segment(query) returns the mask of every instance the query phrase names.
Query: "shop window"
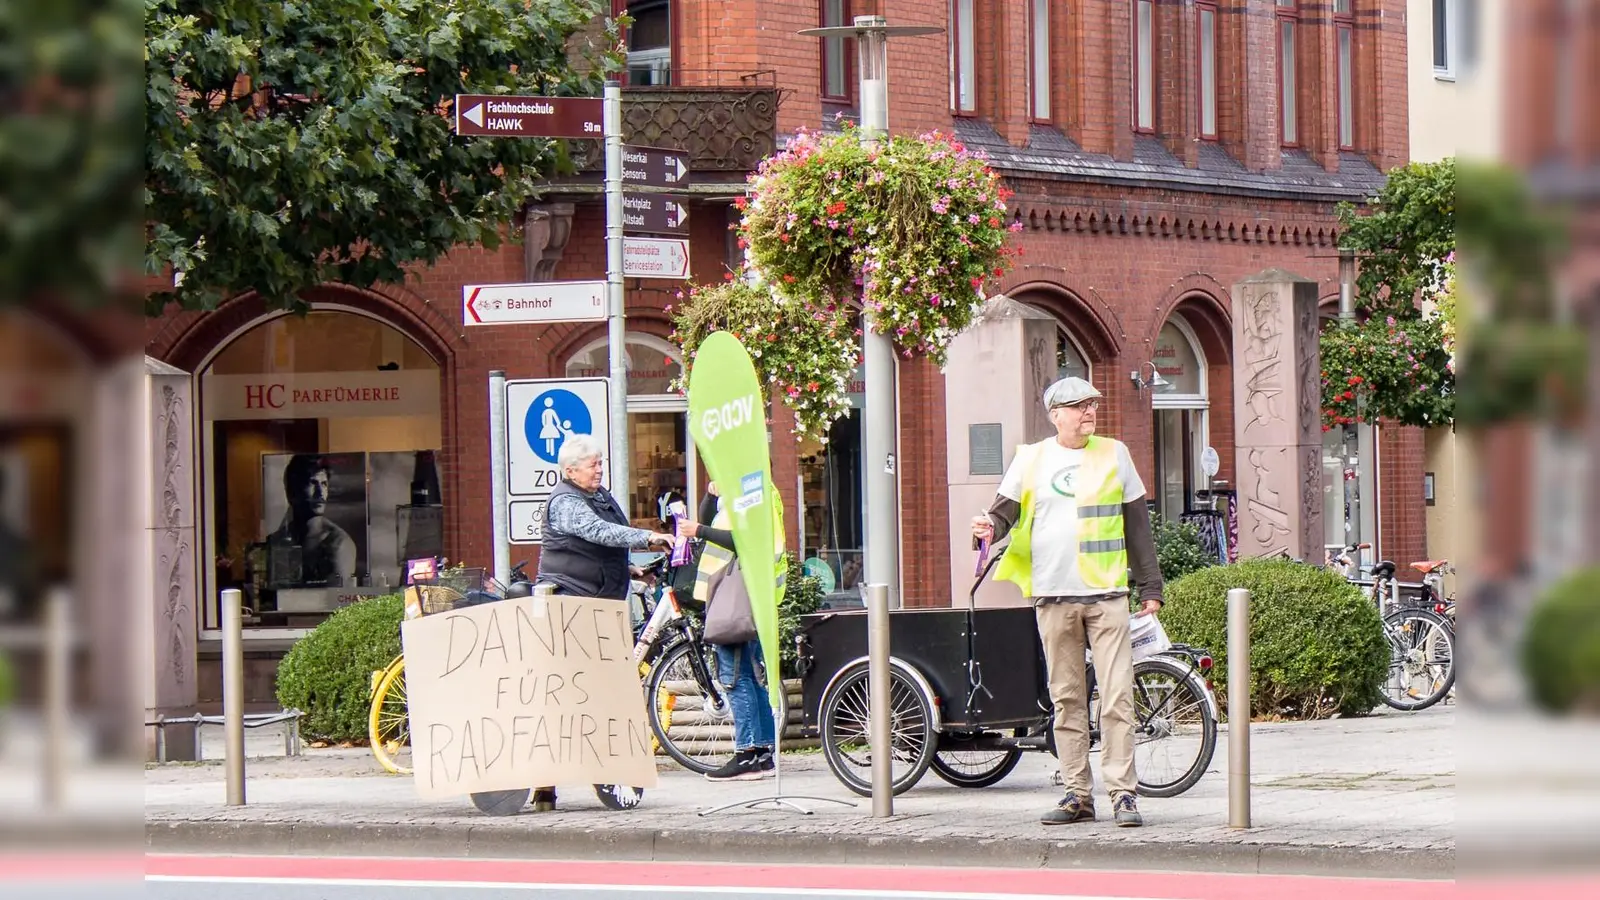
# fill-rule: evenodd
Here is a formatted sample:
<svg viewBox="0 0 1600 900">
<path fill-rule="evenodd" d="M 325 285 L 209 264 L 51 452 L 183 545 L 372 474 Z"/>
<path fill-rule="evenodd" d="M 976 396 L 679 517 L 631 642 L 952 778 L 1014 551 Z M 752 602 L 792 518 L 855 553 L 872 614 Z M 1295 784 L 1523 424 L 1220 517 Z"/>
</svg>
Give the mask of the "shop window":
<svg viewBox="0 0 1600 900">
<path fill-rule="evenodd" d="M 629 15 L 634 21 L 627 29 L 625 38 L 627 83 L 636 86 L 661 86 L 673 84 L 672 71 L 672 15 L 671 0 L 613 0 L 613 13 Z"/>
<path fill-rule="evenodd" d="M 826 592 L 838 600 L 857 596 L 863 569 L 863 508 L 862 459 L 863 449 L 861 424 L 864 413 L 864 368 L 858 364 L 848 392 L 852 410 L 830 427 L 827 443 L 805 440 L 798 447 L 799 467 L 800 557 L 807 572 L 820 578 Z"/>
<path fill-rule="evenodd" d="M 236 336 L 201 370 L 199 403 L 203 425 L 207 542 L 212 563 L 206 597 L 216 598 L 222 588 L 242 588 L 253 626 L 309 628 L 340 606 L 396 590 L 406 559 L 443 555 L 444 503 L 436 461 L 441 445 L 439 366 L 421 347 L 390 325 L 364 314 L 320 307 L 303 317 L 284 315 L 261 322 Z M 219 627 L 215 599 L 204 604 L 203 627 Z"/>
<path fill-rule="evenodd" d="M 1201 463 L 1203 453 L 1208 443 L 1208 400 L 1205 373 L 1205 358 L 1191 329 L 1179 316 L 1174 316 L 1159 332 L 1151 362 L 1166 384 L 1152 390 L 1156 467 L 1155 483 L 1146 485 L 1158 512 L 1171 519 L 1177 519 L 1194 507 L 1198 489 L 1208 489 Z"/>
</svg>

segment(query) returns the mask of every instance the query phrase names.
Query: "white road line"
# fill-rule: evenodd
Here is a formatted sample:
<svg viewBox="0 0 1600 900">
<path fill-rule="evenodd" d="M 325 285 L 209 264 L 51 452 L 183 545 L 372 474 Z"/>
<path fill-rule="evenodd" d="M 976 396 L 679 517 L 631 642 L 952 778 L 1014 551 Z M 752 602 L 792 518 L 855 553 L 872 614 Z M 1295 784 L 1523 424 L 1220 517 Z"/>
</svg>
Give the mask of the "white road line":
<svg viewBox="0 0 1600 900">
<path fill-rule="evenodd" d="M 484 882 L 323 878 L 145 875 L 146 882 L 271 885 L 276 886 L 323 886 L 393 888 L 419 888 L 443 890 L 468 889 L 489 889 L 529 891 L 623 891 L 631 889 L 644 889 L 661 894 L 759 894 L 800 898 L 821 896 L 842 897 L 884 898 L 891 900 L 1164 900 L 1159 898 L 1107 897 L 1090 895 L 966 893 L 827 888 L 822 887 L 714 886 L 639 884 L 572 884 L 504 882 Z"/>
</svg>

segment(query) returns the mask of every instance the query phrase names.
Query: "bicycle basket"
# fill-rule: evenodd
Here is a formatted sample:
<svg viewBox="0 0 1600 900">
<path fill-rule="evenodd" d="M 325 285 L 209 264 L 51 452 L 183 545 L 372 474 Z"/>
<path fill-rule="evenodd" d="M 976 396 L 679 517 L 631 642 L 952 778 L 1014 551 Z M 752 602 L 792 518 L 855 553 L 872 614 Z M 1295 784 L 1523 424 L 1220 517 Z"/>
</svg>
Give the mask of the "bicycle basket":
<svg viewBox="0 0 1600 900">
<path fill-rule="evenodd" d="M 505 597 L 506 589 L 487 569 L 480 567 L 461 567 L 441 571 L 430 577 L 417 579 L 413 586 L 417 589 L 423 615 L 446 612 L 459 608 L 499 600 Z"/>
</svg>

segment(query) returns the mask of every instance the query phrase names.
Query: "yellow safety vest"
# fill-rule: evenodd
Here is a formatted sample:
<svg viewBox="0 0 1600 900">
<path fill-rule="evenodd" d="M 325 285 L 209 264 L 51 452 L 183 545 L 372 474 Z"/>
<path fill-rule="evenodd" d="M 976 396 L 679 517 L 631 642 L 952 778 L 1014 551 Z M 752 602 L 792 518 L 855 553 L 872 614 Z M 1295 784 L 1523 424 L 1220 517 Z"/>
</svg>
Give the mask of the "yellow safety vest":
<svg viewBox="0 0 1600 900">
<path fill-rule="evenodd" d="M 734 559 L 734 552 L 707 541 L 701 555 L 693 592 L 693 599 L 703 605 L 709 601 L 709 586 L 712 578 Z M 786 582 L 786 568 L 784 564 L 785 540 L 783 512 L 781 498 L 773 488 L 774 531 L 775 537 L 775 564 L 777 584 L 776 598 L 781 602 Z M 731 516 L 726 504 L 719 504 L 719 509 L 710 526 L 724 530 L 731 530 Z"/>
<path fill-rule="evenodd" d="M 1128 565 L 1123 514 L 1123 491 L 1117 468 L 1116 441 L 1093 435 L 1085 448 L 1084 462 L 1073 481 L 1077 502 L 1078 572 L 1085 585 L 1092 589 L 1126 590 L 1128 586 Z M 1036 469 L 1047 445 L 1056 439 L 1019 446 L 1013 465 L 1023 466 L 1020 518 L 1010 532 L 1010 543 L 996 570 L 996 578 L 1016 583 L 1025 597 L 1032 597 L 1031 532 L 1034 518 Z"/>
</svg>

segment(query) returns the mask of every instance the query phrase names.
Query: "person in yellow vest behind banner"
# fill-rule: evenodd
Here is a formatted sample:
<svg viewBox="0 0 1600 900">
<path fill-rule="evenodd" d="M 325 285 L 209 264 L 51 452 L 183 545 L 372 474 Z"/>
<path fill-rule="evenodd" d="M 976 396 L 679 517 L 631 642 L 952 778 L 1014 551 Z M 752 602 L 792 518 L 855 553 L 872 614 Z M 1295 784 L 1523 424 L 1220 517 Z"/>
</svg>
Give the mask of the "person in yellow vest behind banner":
<svg viewBox="0 0 1600 900">
<path fill-rule="evenodd" d="M 718 681 L 725 691 L 734 722 L 734 756 L 725 764 L 705 776 L 712 781 L 755 780 L 775 775 L 776 728 L 765 679 L 778 676 L 765 670 L 762 644 L 758 638 L 732 646 L 714 644 Z M 708 604 L 713 578 L 735 559 L 736 553 L 729 512 L 713 482 L 699 509 L 700 520 L 711 519 L 710 527 L 689 519 L 679 521 L 678 534 L 684 538 L 703 538 L 706 543 L 700 559 L 693 592 L 694 600 Z M 772 504 L 775 522 L 777 597 L 783 597 L 787 569 L 784 564 L 782 500 L 772 489 Z"/>
<path fill-rule="evenodd" d="M 1100 392 L 1084 379 L 1069 377 L 1050 385 L 1043 398 L 1057 435 L 1019 448 L 987 513 L 972 519 L 972 535 L 981 540 L 1011 539 L 997 567 L 996 578 L 1014 582 L 1033 603 L 1046 660 L 1054 717 L 1054 736 L 1065 796 L 1040 819 L 1047 826 L 1095 819 L 1091 779 L 1084 650 L 1091 649 L 1100 696 L 1103 778 L 1112 803 L 1115 822 L 1121 827 L 1143 825 L 1136 797 L 1132 647 L 1130 637 L 1129 562 L 1139 589 L 1140 616 L 1154 614 L 1161 608 L 1162 583 L 1143 485 L 1124 443 L 1095 434 Z"/>
</svg>

